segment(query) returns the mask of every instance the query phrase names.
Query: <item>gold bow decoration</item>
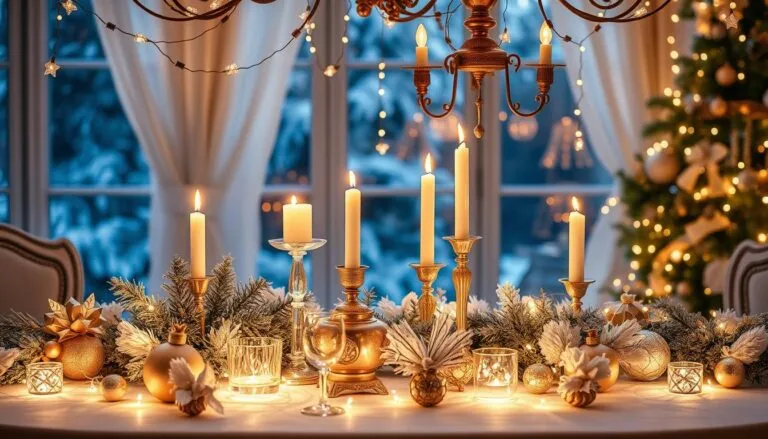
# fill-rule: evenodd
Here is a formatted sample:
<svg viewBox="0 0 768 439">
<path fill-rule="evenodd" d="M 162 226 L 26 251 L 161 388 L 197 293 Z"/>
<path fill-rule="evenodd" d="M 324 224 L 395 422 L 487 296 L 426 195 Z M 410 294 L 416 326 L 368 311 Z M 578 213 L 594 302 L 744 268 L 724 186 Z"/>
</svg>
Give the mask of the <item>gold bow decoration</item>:
<svg viewBox="0 0 768 439">
<path fill-rule="evenodd" d="M 71 297 L 64 305 L 49 299 L 49 305 L 52 311 L 45 314 L 44 330 L 48 333 L 57 336 L 59 342 L 63 342 L 67 340 L 75 338 L 79 336 L 88 334 L 100 337 L 103 335 L 102 324 L 105 322 L 101 315 L 102 309 L 96 306 L 95 297 L 92 293 L 85 301 L 81 303 Z"/>
<path fill-rule="evenodd" d="M 728 154 L 728 149 L 721 143 L 710 143 L 706 141 L 701 141 L 691 148 L 685 159 L 688 165 L 679 175 L 676 182 L 679 187 L 689 193 L 691 193 L 695 190 L 696 184 L 700 176 L 705 173 L 708 181 L 707 186 L 710 196 L 717 197 L 726 195 L 725 183 L 720 175 L 719 162 L 726 158 Z"/>
</svg>

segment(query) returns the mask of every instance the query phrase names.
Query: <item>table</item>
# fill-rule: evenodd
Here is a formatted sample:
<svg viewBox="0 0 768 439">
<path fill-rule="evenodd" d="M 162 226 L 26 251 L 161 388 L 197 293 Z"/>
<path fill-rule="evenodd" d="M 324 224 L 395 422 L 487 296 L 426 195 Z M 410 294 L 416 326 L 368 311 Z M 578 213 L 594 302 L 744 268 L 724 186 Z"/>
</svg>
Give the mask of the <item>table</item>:
<svg viewBox="0 0 768 439">
<path fill-rule="evenodd" d="M 219 416 L 209 410 L 197 418 L 188 418 L 173 405 L 156 402 L 141 386 L 132 386 L 125 401 L 114 403 L 103 402 L 97 392 L 89 391 L 89 383 L 67 382 L 63 393 L 49 396 L 31 396 L 22 385 L 0 387 L 0 438 L 47 437 L 60 439 L 73 438 L 181 437 L 185 438 L 278 437 L 310 437 L 339 439 L 343 437 L 404 438 L 434 436 L 453 437 L 610 438 L 632 437 L 655 438 L 729 438 L 768 437 L 768 389 L 729 390 L 708 385 L 701 395 L 674 395 L 666 392 L 666 382 L 640 383 L 620 380 L 608 393 L 600 394 L 593 405 L 585 409 L 571 408 L 555 392 L 540 396 L 526 393 L 521 385 L 515 402 L 491 404 L 473 400 L 471 389 L 464 393 L 449 393 L 441 406 L 428 409 L 419 407 L 409 396 L 407 379 L 385 375 L 383 382 L 395 394 L 390 396 L 356 395 L 332 400 L 347 409 L 348 414 L 333 418 L 312 418 L 300 414 L 299 409 L 316 401 L 319 392 L 313 386 L 293 387 L 283 386 L 277 396 L 258 402 L 238 401 L 224 388 L 217 393 L 225 406 L 225 416 Z M 136 403 L 139 394 L 143 402 Z"/>
</svg>

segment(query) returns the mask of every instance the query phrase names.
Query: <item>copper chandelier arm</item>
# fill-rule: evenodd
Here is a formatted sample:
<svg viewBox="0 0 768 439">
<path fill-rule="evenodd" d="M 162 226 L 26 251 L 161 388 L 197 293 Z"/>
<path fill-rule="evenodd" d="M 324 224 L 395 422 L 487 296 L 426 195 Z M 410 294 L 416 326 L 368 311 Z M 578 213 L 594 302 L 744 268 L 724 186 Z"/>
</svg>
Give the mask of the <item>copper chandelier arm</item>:
<svg viewBox="0 0 768 439">
<path fill-rule="evenodd" d="M 416 19 L 420 18 L 425 15 L 433 8 L 437 1 L 438 0 L 429 0 L 426 5 L 419 10 L 414 12 L 408 11 L 404 6 L 399 12 L 400 15 L 394 18 L 390 18 L 390 20 L 395 22 L 404 23 L 412 21 Z M 397 4 L 402 4 L 399 0 Z M 405 18 L 401 17 L 405 16 Z"/>
<path fill-rule="evenodd" d="M 560 4 L 564 6 L 569 11 L 575 15 L 585 20 L 598 23 L 627 23 L 643 19 L 655 14 L 667 6 L 673 0 L 665 0 L 659 5 L 647 12 L 639 15 L 627 17 L 641 2 L 641 0 L 637 0 L 625 10 L 615 16 L 611 17 L 602 16 L 586 12 L 575 6 L 567 0 L 558 0 Z M 539 9 L 547 24 L 552 22 L 545 10 L 542 0 L 538 0 Z M 625 0 L 617 0 L 609 4 L 611 8 L 606 8 L 606 4 L 600 7 L 602 9 L 614 9 L 621 6 Z"/>
<path fill-rule="evenodd" d="M 505 81 L 507 105 L 511 112 L 520 117 L 531 117 L 541 112 L 550 99 L 549 93 L 540 90 L 540 92 L 536 95 L 535 100 L 538 104 L 537 108 L 530 112 L 524 112 L 520 111 L 521 105 L 519 102 L 513 102 L 511 94 L 511 90 L 509 66 L 513 66 L 515 72 L 517 72 L 521 66 L 521 58 L 516 54 L 511 54 L 508 58 L 508 62 L 505 68 Z"/>
<path fill-rule="evenodd" d="M 418 101 L 420 108 L 428 115 L 433 118 L 442 118 L 451 113 L 455 105 L 457 95 L 458 71 L 454 70 L 453 72 L 453 82 L 450 103 L 442 105 L 443 113 L 434 113 L 429 108 L 432 102 L 431 98 L 426 96 L 427 93 L 419 94 Z"/>
</svg>

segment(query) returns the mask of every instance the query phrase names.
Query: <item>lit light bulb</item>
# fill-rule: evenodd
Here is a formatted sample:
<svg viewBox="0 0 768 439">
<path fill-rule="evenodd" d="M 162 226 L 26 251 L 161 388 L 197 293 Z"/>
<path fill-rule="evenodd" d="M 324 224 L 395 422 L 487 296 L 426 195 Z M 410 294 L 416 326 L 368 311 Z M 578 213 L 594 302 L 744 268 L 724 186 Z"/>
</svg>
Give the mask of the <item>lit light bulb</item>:
<svg viewBox="0 0 768 439">
<path fill-rule="evenodd" d="M 427 41 L 427 37 L 428 37 L 426 29 L 424 25 L 420 24 L 417 29 L 415 37 L 416 38 L 416 42 L 418 47 L 426 47 Z"/>
<path fill-rule="evenodd" d="M 540 43 L 544 45 L 548 45 L 552 43 L 553 34 L 551 29 L 546 21 L 541 24 L 539 35 Z"/>
</svg>

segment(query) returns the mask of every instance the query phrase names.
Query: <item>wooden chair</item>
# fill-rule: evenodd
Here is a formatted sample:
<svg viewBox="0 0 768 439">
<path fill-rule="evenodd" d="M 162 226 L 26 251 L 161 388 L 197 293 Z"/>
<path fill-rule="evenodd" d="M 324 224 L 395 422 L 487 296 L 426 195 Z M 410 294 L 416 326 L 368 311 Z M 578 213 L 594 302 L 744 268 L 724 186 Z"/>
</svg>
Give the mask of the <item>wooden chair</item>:
<svg viewBox="0 0 768 439">
<path fill-rule="evenodd" d="M 48 299 L 63 302 L 70 298 L 82 300 L 84 285 L 83 267 L 78 252 L 69 240 L 63 239 L 51 241 L 38 238 L 12 226 L 0 224 L 0 313 L 6 314 L 11 310 L 28 313 L 39 319 L 43 319 L 43 314 L 49 310 Z"/>
<path fill-rule="evenodd" d="M 768 245 L 761 245 L 753 241 L 744 241 L 736 249 L 731 257 L 726 276 L 726 282 L 724 294 L 724 305 L 725 309 L 733 308 L 738 314 L 756 314 L 768 312 Z"/>
</svg>

